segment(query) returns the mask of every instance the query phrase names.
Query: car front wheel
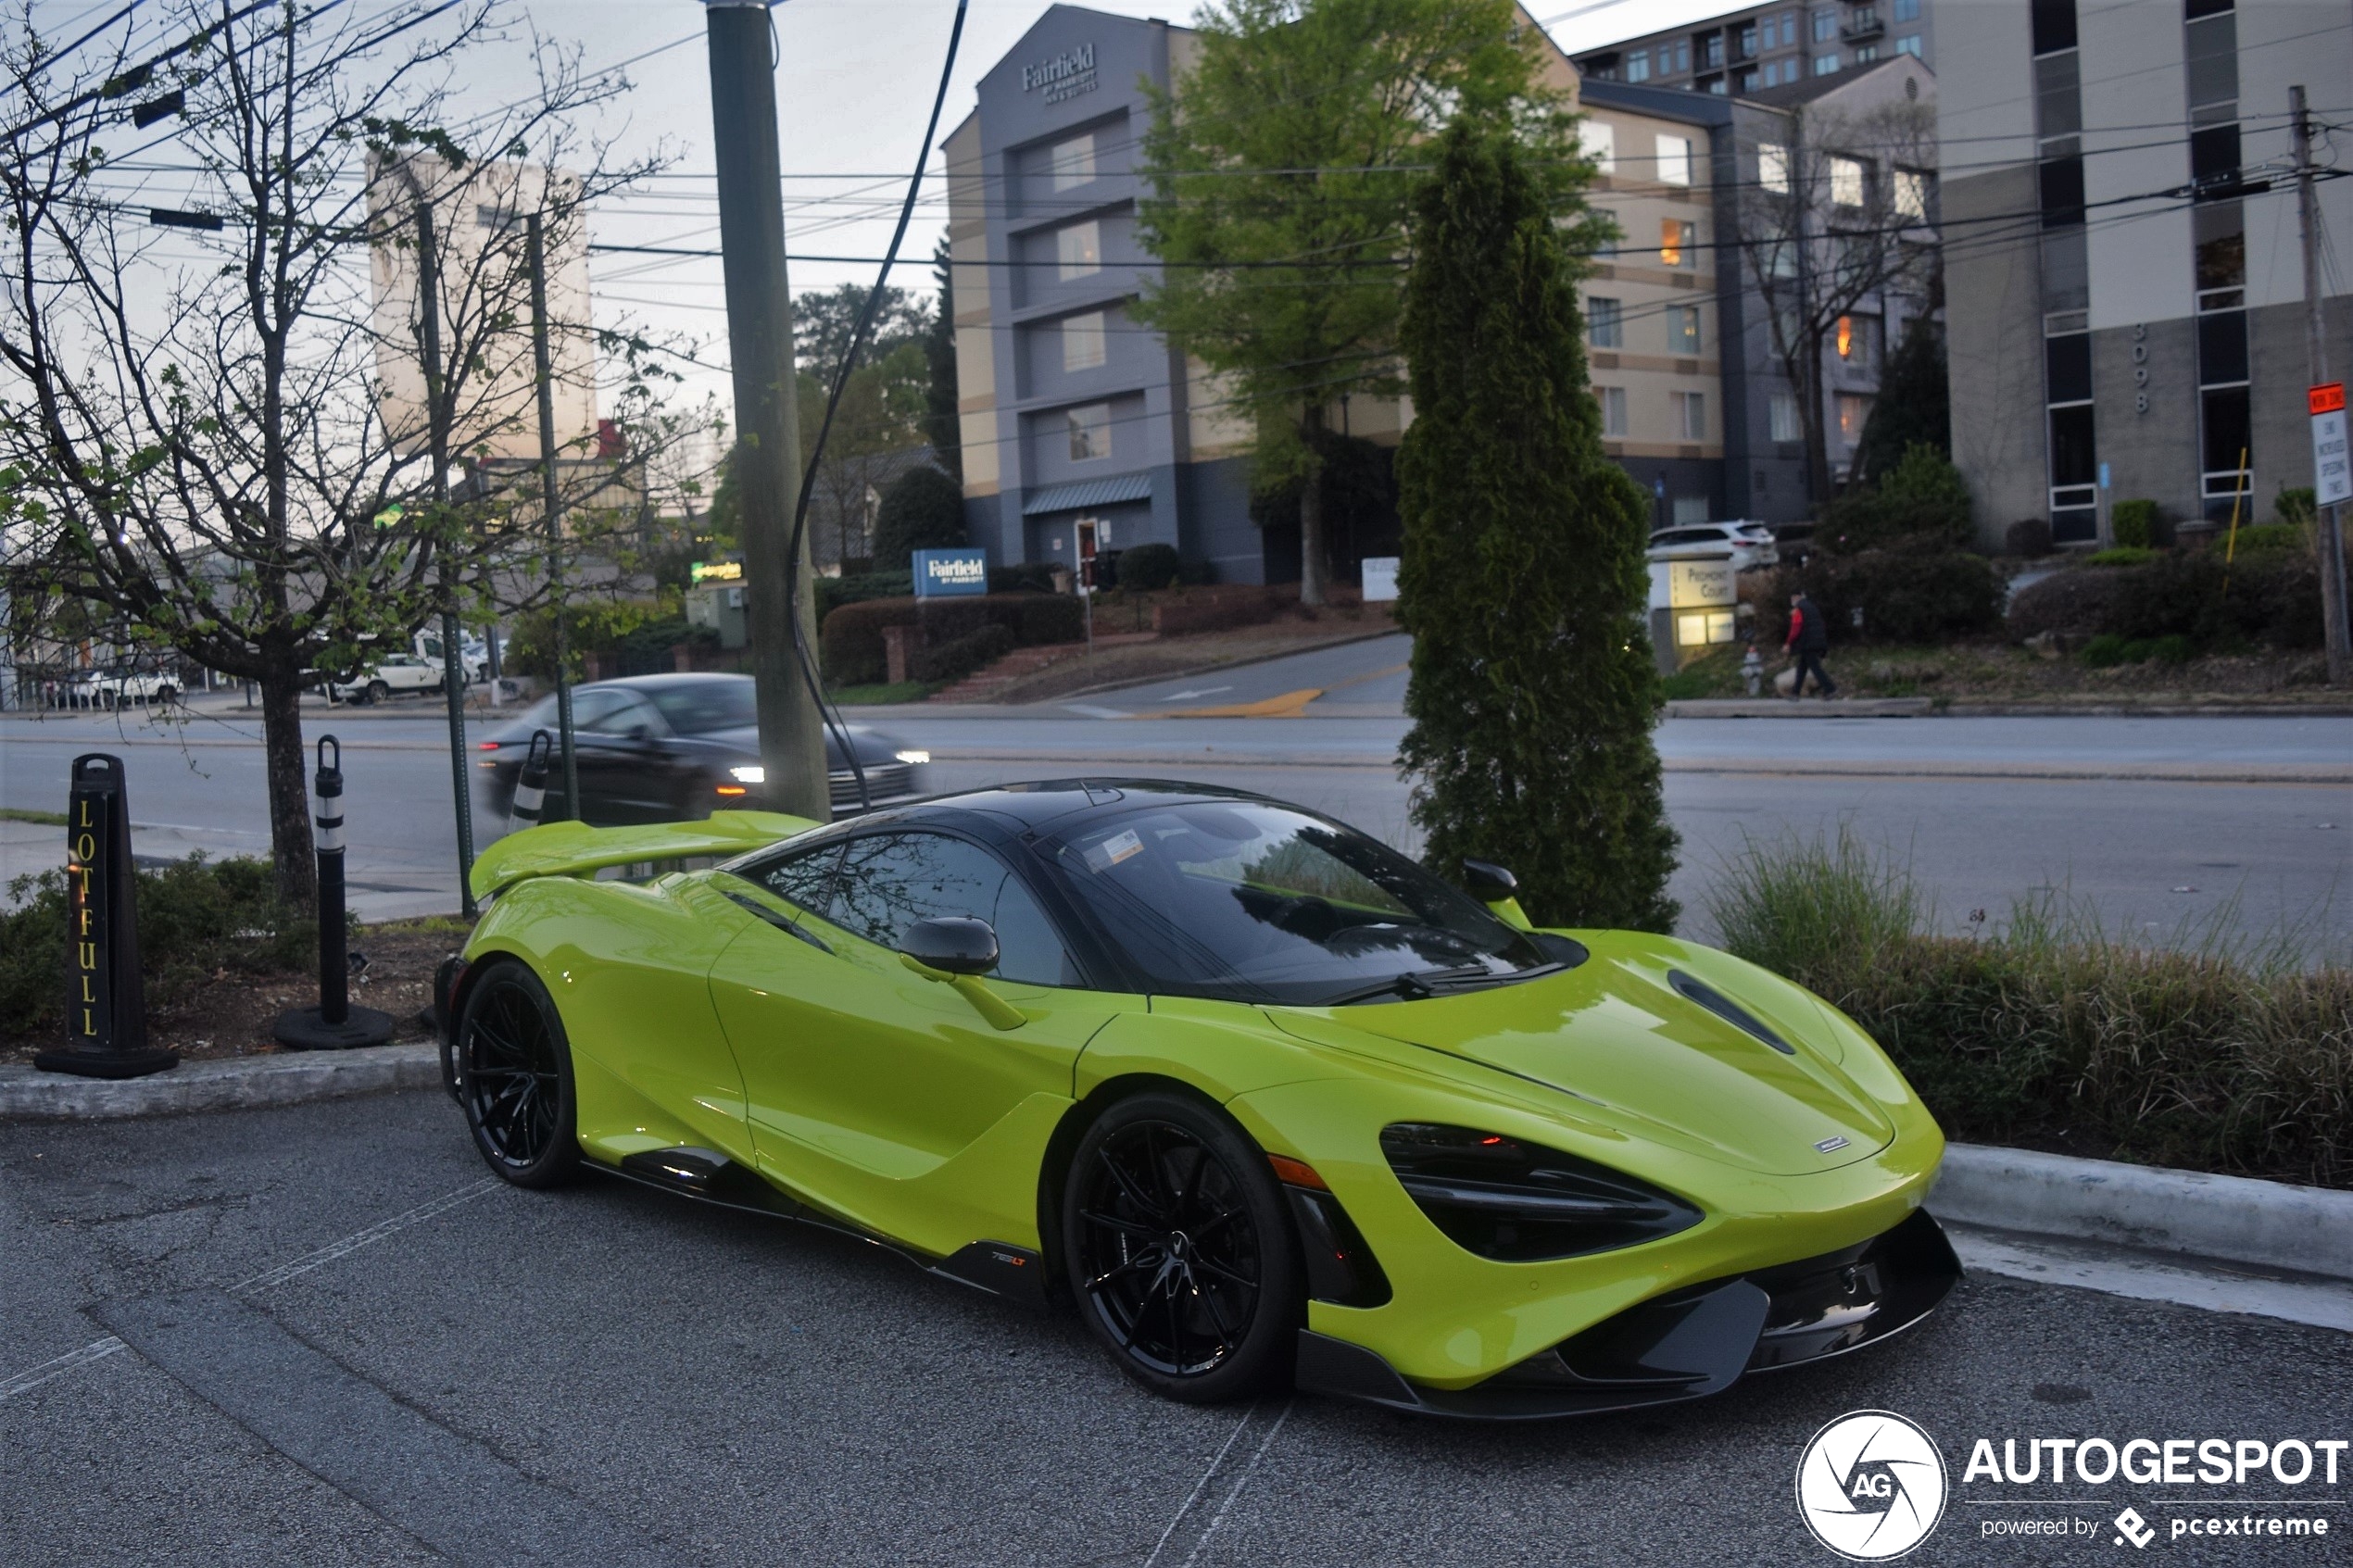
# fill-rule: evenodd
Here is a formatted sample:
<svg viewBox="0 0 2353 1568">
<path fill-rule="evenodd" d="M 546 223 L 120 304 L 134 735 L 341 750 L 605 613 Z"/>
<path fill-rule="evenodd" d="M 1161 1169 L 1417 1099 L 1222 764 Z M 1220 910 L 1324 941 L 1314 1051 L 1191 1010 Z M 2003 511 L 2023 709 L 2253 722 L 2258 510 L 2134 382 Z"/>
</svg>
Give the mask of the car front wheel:
<svg viewBox="0 0 2353 1568">
<path fill-rule="evenodd" d="M 390 689 L 387 684 L 381 680 L 373 680 L 368 683 L 366 689 L 367 701 L 371 704 L 380 703 L 388 699 Z"/>
<path fill-rule="evenodd" d="M 496 1173 L 515 1185 L 536 1189 L 555 1185 L 573 1175 L 579 1161 L 573 1079 L 566 1034 L 551 997 L 530 968 L 517 960 L 497 962 L 472 988 L 460 1014 L 456 1052 L 459 1095 L 478 1151 Z"/>
<path fill-rule="evenodd" d="M 1182 1094 L 1153 1092 L 1124 1098 L 1083 1135 L 1066 1179 L 1062 1218 L 1063 1253 L 1072 1294 L 1089 1330 L 1130 1376 L 1156 1393 L 1188 1402 L 1213 1403 L 1243 1397 L 1287 1377 L 1305 1308 L 1302 1271 L 1279 1188 L 1264 1154 L 1233 1120 L 1211 1104 Z"/>
</svg>

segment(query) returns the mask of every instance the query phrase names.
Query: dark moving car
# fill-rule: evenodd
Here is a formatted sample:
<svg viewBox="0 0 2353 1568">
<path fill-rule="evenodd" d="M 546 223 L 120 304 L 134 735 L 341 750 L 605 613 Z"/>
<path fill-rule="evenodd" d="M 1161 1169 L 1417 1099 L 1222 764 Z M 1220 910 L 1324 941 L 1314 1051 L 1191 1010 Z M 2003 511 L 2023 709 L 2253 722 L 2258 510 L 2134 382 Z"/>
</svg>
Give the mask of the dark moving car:
<svg viewBox="0 0 2353 1568">
<path fill-rule="evenodd" d="M 578 686 L 573 692 L 574 743 L 585 821 L 597 825 L 703 819 L 714 809 L 767 808 L 751 676 L 724 673 L 675 673 L 615 679 Z M 556 732 L 556 702 L 552 695 L 478 744 L 477 763 L 484 781 L 484 802 L 496 814 L 510 811 L 520 771 L 535 731 Z M 875 806 L 922 796 L 928 753 L 911 749 L 862 725 L 847 727 Z M 834 813 L 840 815 L 860 810 L 859 783 L 834 736 L 827 734 L 827 764 Z M 560 769 L 551 770 L 543 813 L 549 822 L 569 816 Z"/>
</svg>

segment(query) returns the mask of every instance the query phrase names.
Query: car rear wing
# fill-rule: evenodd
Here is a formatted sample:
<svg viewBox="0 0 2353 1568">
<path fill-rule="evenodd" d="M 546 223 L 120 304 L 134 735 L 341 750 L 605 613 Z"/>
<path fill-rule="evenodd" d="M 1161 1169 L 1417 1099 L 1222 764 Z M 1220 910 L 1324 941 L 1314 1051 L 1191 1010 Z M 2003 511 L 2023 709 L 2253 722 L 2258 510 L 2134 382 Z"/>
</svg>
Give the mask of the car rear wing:
<svg viewBox="0 0 2353 1568">
<path fill-rule="evenodd" d="M 551 822 L 510 834 L 490 845 L 474 862 L 469 881 L 476 897 L 487 897 L 531 878 L 551 876 L 593 877 L 597 872 L 616 866 L 741 855 L 820 825 L 813 820 L 766 811 L 721 810 L 705 821 L 598 828 L 573 820 Z"/>
</svg>

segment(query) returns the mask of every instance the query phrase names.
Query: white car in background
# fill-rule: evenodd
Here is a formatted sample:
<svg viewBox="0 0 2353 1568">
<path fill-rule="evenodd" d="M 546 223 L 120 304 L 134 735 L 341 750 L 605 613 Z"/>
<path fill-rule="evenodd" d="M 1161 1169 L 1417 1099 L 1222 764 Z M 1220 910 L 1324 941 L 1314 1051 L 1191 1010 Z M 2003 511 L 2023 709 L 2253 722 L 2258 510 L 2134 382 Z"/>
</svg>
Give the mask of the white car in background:
<svg viewBox="0 0 2353 1568">
<path fill-rule="evenodd" d="M 444 666 L 414 654 L 391 653 L 346 680 L 331 682 L 327 691 L 331 701 L 381 702 L 399 693 L 439 693 L 444 685 Z"/>
<path fill-rule="evenodd" d="M 1759 521 L 1735 521 L 1680 524 L 1655 531 L 1647 541 L 1650 559 L 1670 559 L 1679 555 L 1717 556 L 1729 552 L 1736 573 L 1778 564 L 1779 557 L 1773 528 Z"/>
<path fill-rule="evenodd" d="M 167 703 L 177 699 L 182 694 L 182 683 L 175 676 L 160 671 L 120 671 L 100 675 L 92 684 L 92 695 L 97 706 L 124 707 L 141 703 Z"/>
</svg>

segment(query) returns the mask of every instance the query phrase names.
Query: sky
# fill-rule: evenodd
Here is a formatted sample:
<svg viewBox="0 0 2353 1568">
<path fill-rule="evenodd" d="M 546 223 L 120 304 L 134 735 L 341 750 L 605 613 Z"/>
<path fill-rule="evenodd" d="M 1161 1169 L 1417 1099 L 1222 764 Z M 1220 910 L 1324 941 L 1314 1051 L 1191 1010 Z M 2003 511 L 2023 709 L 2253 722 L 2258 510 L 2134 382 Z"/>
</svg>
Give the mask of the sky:
<svg viewBox="0 0 2353 1568">
<path fill-rule="evenodd" d="M 880 257 L 914 163 L 954 14 L 954 0 L 787 0 L 774 10 L 779 55 L 776 82 L 788 252 Z M 666 156 L 667 172 L 601 205 L 592 222 L 592 239 L 606 244 L 715 247 L 717 220 L 704 8 L 696 0 L 518 0 L 510 13 L 522 29 L 578 48 L 588 70 L 622 66 L 632 87 L 598 128 L 623 158 Z M 681 348 L 682 398 L 729 401 L 722 276 L 717 259 L 596 254 L 591 262 L 598 325 L 645 331 Z M 1539 22 L 1570 53 L 1733 8 L 1717 0 L 1530 0 Z M 973 0 L 939 129 L 942 137 L 973 108 L 975 83 L 1047 9 L 1044 0 Z M 508 103 L 519 93 L 525 53 L 520 40 L 471 57 L 451 83 L 461 113 Z M 929 294 L 929 255 L 947 220 L 937 147 L 893 282 Z M 52 40 L 69 38 L 106 19 L 128 0 L 39 0 L 36 22 Z M 810 261 L 791 264 L 795 294 L 874 279 L 874 265 Z M 107 37 L 131 27 L 139 44 L 177 33 L 161 0 L 141 4 Z M 1162 0 L 1095 0 L 1094 10 L 1188 22 L 1192 7 Z M 344 0 L 363 15 L 394 12 L 383 0 Z"/>
</svg>

